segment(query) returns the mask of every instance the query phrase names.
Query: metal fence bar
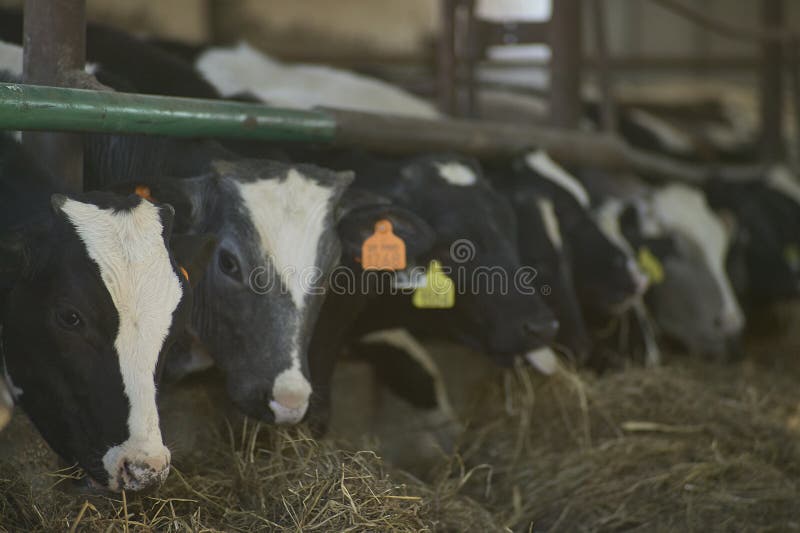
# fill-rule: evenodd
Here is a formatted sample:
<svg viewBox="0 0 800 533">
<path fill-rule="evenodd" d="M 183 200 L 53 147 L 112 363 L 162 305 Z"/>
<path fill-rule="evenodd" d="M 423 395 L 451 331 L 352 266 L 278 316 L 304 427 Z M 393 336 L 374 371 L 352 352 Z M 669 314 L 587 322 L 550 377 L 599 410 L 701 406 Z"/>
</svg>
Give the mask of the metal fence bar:
<svg viewBox="0 0 800 533">
<path fill-rule="evenodd" d="M 0 84 L 0 128 L 10 129 L 81 132 L 130 133 L 187 137 L 223 137 L 272 140 L 330 141 L 334 136 L 335 121 L 323 112 L 273 108 L 257 104 L 169 97 L 15 84 Z"/>
</svg>

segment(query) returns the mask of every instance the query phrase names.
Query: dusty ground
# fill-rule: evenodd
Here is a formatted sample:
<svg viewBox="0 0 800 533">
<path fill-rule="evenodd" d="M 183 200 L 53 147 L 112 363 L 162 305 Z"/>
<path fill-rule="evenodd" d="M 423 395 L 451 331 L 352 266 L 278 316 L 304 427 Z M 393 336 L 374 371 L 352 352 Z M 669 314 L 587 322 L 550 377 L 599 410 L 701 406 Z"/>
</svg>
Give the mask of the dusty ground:
<svg viewBox="0 0 800 533">
<path fill-rule="evenodd" d="M 442 343 L 429 346 L 445 373 L 459 423 L 450 423 L 439 413 L 419 413 L 374 385 L 366 368 L 348 363 L 338 374 L 339 392 L 333 437 L 316 443 L 301 430 L 279 431 L 244 423 L 227 409 L 208 379 L 196 379 L 166 392 L 163 399 L 165 435 L 174 451 L 175 468 L 166 485 L 155 493 L 117 497 L 92 495 L 78 489 L 70 469 L 53 473 L 61 466 L 17 412 L 10 428 L 0 435 L 0 531 L 124 530 L 193 531 L 205 530 L 404 531 L 485 531 L 509 529 L 519 531 L 790 531 L 800 529 L 800 395 L 798 391 L 800 342 L 792 320 L 778 326 L 789 335 L 770 334 L 750 339 L 746 360 L 725 366 L 676 355 L 660 370 L 629 369 L 600 376 L 567 371 L 546 379 L 527 369 L 495 370 L 479 356 Z"/>
</svg>

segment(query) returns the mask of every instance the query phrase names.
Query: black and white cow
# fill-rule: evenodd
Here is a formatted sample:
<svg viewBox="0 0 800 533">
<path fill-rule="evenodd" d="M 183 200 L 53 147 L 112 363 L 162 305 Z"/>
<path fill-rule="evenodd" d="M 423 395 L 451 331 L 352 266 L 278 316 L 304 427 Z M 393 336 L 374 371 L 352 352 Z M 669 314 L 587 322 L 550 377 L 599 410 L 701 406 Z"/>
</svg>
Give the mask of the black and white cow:
<svg viewBox="0 0 800 533">
<path fill-rule="evenodd" d="M 454 155 L 421 156 L 404 160 L 391 160 L 350 153 L 327 162 L 335 168 L 351 168 L 355 170 L 359 186 L 390 198 L 398 205 L 417 214 L 435 231 L 436 240 L 429 254 L 447 269 L 456 286 L 455 308 L 446 310 L 413 308 L 410 297 L 383 297 L 373 300 L 356 329 L 364 332 L 403 326 L 416 335 L 445 337 L 461 341 L 506 363 L 514 356 L 550 343 L 557 332 L 558 323 L 533 286 L 533 274 L 527 277 L 518 255 L 516 221 L 509 202 L 485 180 L 477 163 L 468 158 Z"/>
<path fill-rule="evenodd" d="M 520 251 L 526 263 L 536 267 L 542 282 L 549 286 L 551 294 L 547 299 L 548 304 L 554 309 L 561 325 L 558 342 L 580 361 L 585 361 L 591 353 L 592 342 L 587 319 L 596 316 L 605 317 L 622 313 L 646 290 L 648 281 L 629 251 L 604 232 L 592 214 L 589 194 L 580 182 L 556 163 L 544 151 L 534 151 L 516 161 L 510 170 L 507 165 L 501 165 L 493 171 L 493 179 L 504 184 L 506 192 L 514 205 L 520 224 Z"/>
<path fill-rule="evenodd" d="M 53 449 L 67 461 L 73 461 L 85 469 L 92 480 L 111 490 L 137 490 L 162 482 L 169 472 L 170 452 L 163 443 L 156 404 L 156 372 L 159 359 L 184 328 L 191 308 L 191 288 L 168 248 L 174 212 L 170 206 L 151 203 L 135 195 L 123 197 L 105 191 L 73 195 L 56 194 L 52 179 L 10 138 L 0 137 L 0 287 L 2 307 L 2 360 L 8 389 Z M 193 273 L 204 265 L 185 265 Z"/>
<path fill-rule="evenodd" d="M 685 345 L 691 352 L 720 357 L 727 355 L 742 332 L 745 320 L 725 268 L 725 262 L 734 229 L 710 209 L 701 191 L 684 185 L 675 184 L 653 188 L 647 196 L 634 199 L 621 213 L 621 226 L 623 233 L 634 249 L 639 250 L 645 247 L 659 262 L 663 271 L 663 280 L 653 285 L 646 298 L 649 309 L 662 332 Z"/>
<path fill-rule="evenodd" d="M 800 297 L 800 184 L 786 167 L 776 166 L 769 170 L 763 179 L 756 179 L 746 182 L 732 182 L 725 180 L 713 180 L 705 186 L 705 193 L 712 208 L 732 214 L 736 220 L 736 241 L 728 259 L 728 273 L 735 281 L 738 296 L 749 304 L 759 304 Z M 737 263 L 743 268 L 737 271 Z"/>
</svg>

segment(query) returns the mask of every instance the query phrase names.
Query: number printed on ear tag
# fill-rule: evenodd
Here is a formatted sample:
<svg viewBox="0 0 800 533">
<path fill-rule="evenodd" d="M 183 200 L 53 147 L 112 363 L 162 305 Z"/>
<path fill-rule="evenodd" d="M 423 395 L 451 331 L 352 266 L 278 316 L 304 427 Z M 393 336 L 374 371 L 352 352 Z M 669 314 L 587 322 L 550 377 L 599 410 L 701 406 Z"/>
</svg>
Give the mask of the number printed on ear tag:
<svg viewBox="0 0 800 533">
<path fill-rule="evenodd" d="M 441 265 L 437 260 L 432 260 L 429 265 L 424 286 L 417 288 L 412 297 L 412 303 L 415 308 L 438 309 L 448 309 L 453 307 L 455 302 L 455 290 L 454 283 L 450 277 L 442 271 Z"/>
<path fill-rule="evenodd" d="M 361 263 L 364 270 L 402 270 L 406 268 L 406 249 L 404 241 L 393 233 L 391 221 L 382 218 L 375 225 L 375 233 L 365 240 L 362 246 Z"/>
<path fill-rule="evenodd" d="M 659 284 L 663 282 L 665 277 L 663 266 L 658 258 L 652 253 L 648 247 L 644 246 L 639 248 L 638 261 L 640 267 L 648 276 L 652 284 Z"/>
</svg>

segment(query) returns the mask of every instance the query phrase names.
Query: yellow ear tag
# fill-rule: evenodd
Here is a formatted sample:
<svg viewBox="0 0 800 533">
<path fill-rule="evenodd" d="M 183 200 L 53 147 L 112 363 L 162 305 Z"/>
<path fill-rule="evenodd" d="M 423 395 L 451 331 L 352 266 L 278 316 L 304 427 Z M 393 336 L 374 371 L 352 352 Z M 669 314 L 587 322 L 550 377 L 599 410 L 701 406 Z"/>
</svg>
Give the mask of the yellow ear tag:
<svg viewBox="0 0 800 533">
<path fill-rule="evenodd" d="M 441 264 L 436 260 L 432 260 L 429 265 L 424 286 L 417 288 L 412 297 L 412 305 L 417 308 L 436 309 L 448 309 L 453 307 L 455 302 L 455 291 L 454 282 L 442 271 Z"/>
<path fill-rule="evenodd" d="M 402 270 L 406 268 L 406 249 L 404 241 L 393 233 L 390 220 L 381 219 L 375 225 L 375 233 L 365 240 L 362 246 L 361 260 L 362 268 L 366 270 Z"/>
<path fill-rule="evenodd" d="M 183 275 L 187 282 L 189 281 L 189 277 L 188 272 L 183 266 L 179 265 L 179 269 L 182 275 Z"/>
<path fill-rule="evenodd" d="M 663 266 L 659 260 L 645 245 L 639 248 L 638 261 L 640 267 L 648 276 L 652 284 L 659 284 L 663 282 L 665 276 Z"/>
<path fill-rule="evenodd" d="M 793 243 L 786 246 L 783 253 L 785 261 L 794 272 L 800 271 L 800 247 L 796 244 Z"/>
</svg>

